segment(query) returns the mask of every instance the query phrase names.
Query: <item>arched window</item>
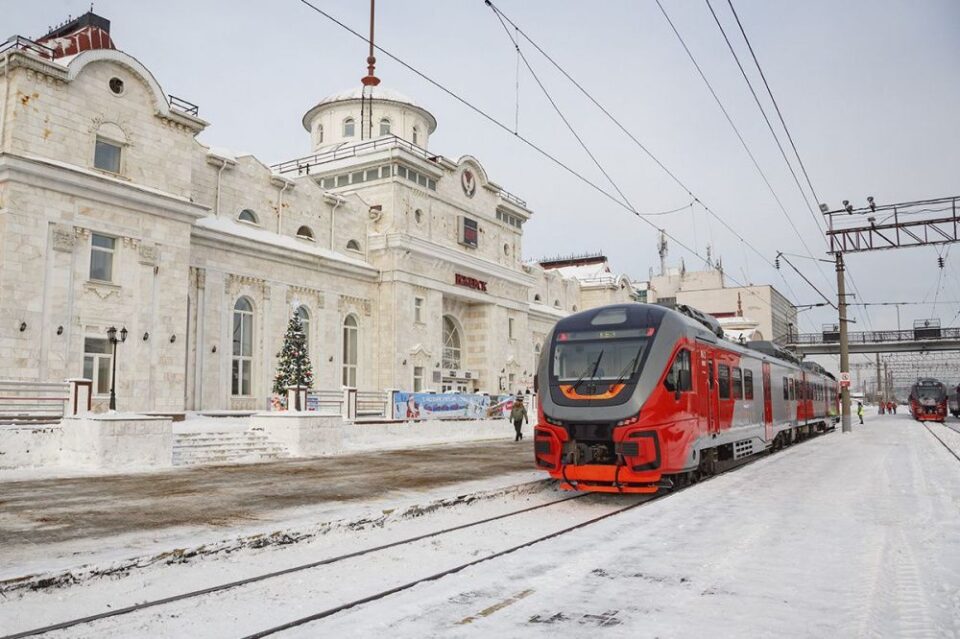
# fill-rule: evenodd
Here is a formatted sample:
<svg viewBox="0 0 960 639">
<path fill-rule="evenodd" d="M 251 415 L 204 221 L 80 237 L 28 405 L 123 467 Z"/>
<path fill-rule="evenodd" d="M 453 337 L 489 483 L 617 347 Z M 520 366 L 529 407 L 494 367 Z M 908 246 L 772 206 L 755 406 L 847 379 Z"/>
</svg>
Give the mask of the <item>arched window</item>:
<svg viewBox="0 0 960 639">
<path fill-rule="evenodd" d="M 300 320 L 304 337 L 304 346 L 305 352 L 309 355 L 310 323 L 310 314 L 308 309 L 305 306 L 301 305 L 296 309 L 295 314 Z"/>
<path fill-rule="evenodd" d="M 231 395 L 236 396 L 251 396 L 253 344 L 253 306 L 246 297 L 240 297 L 235 304 L 233 316 L 232 376 Z"/>
<path fill-rule="evenodd" d="M 322 143 L 324 135 L 323 124 L 318 124 L 316 128 L 316 133 L 317 143 Z"/>
<path fill-rule="evenodd" d="M 343 137 L 354 137 L 355 133 L 355 126 L 353 118 L 346 118 L 343 123 Z"/>
<path fill-rule="evenodd" d="M 358 340 L 359 325 L 355 315 L 350 314 L 345 318 L 343 326 L 343 354 L 342 377 L 342 385 L 348 387 L 356 388 L 357 384 Z"/>
<path fill-rule="evenodd" d="M 379 135 L 383 136 L 391 134 L 391 124 L 390 120 L 386 118 L 382 118 L 379 123 Z"/>
<path fill-rule="evenodd" d="M 359 243 L 355 240 L 352 239 L 347 242 L 346 247 L 347 250 L 357 251 L 361 251 Z"/>
<path fill-rule="evenodd" d="M 418 144 L 419 132 L 418 126 L 414 126 L 412 129 L 412 141 L 414 145 Z"/>
<path fill-rule="evenodd" d="M 248 209 L 243 209 L 238 216 L 238 221 L 245 222 L 250 224 L 259 225 L 259 221 L 256 214 L 252 210 Z"/>
<path fill-rule="evenodd" d="M 296 234 L 298 238 L 307 240 L 314 241 L 315 238 L 312 230 L 308 226 L 304 225 L 299 227 Z"/>
<path fill-rule="evenodd" d="M 443 337 L 442 366 L 446 369 L 459 370 L 461 366 L 462 338 L 461 333 L 454 319 L 450 316 L 443 316 Z"/>
<path fill-rule="evenodd" d="M 540 294 L 535 294 L 534 298 L 534 302 L 539 303 L 542 301 L 542 298 Z"/>
</svg>

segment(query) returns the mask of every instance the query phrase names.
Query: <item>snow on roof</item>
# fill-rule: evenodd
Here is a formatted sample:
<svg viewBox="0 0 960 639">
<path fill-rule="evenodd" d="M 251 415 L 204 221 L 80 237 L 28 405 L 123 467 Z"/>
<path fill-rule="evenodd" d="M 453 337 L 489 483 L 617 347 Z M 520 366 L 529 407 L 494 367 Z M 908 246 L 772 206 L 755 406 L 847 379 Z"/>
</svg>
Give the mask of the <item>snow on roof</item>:
<svg viewBox="0 0 960 639">
<path fill-rule="evenodd" d="M 560 273 L 563 277 L 576 279 L 583 284 L 606 285 L 613 285 L 618 283 L 620 277 L 613 274 L 605 262 L 598 263 L 558 267 L 550 270 Z"/>
<path fill-rule="evenodd" d="M 249 224 L 237 222 L 226 217 L 208 216 L 197 221 L 195 225 L 199 227 L 249 239 L 285 249 L 316 256 L 326 259 L 369 269 L 374 269 L 368 262 L 331 250 L 320 247 L 313 242 L 277 234 Z"/>
<path fill-rule="evenodd" d="M 371 87 L 372 92 L 371 94 L 373 99 L 386 100 L 408 104 L 421 108 L 409 97 L 399 92 L 377 86 Z M 318 105 L 335 102 L 357 99 L 363 98 L 363 87 L 353 87 L 328 96 L 320 101 Z"/>
</svg>

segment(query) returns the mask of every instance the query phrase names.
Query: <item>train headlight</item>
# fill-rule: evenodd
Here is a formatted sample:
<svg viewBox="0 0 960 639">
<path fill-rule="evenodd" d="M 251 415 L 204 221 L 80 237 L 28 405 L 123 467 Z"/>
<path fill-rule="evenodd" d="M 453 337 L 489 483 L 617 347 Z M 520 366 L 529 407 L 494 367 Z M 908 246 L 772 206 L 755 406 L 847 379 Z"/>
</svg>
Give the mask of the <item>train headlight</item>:
<svg viewBox="0 0 960 639">
<path fill-rule="evenodd" d="M 618 421 L 615 425 L 616 427 L 636 424 L 639 420 L 640 416 L 638 413 L 637 415 Z"/>
<path fill-rule="evenodd" d="M 546 415 L 544 415 L 546 422 L 552 425 L 559 426 L 563 426 L 564 422 L 561 420 L 556 419 Z"/>
</svg>

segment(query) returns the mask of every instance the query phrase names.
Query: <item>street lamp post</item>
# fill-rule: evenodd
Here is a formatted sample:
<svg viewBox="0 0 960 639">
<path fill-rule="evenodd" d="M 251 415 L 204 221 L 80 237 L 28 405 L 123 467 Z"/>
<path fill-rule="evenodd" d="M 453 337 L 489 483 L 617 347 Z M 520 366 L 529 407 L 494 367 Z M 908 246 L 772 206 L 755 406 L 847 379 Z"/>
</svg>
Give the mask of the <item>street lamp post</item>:
<svg viewBox="0 0 960 639">
<path fill-rule="evenodd" d="M 296 360 L 295 400 L 295 411 L 299 412 L 302 409 L 301 404 L 300 391 L 302 383 L 302 371 L 301 358 L 305 340 L 305 334 L 301 331 L 296 331 L 293 336 L 298 353 Z"/>
<path fill-rule="evenodd" d="M 112 368 L 109 407 L 110 411 L 116 411 L 115 379 L 116 375 L 117 347 L 117 342 L 125 342 L 128 332 L 124 326 L 120 331 L 120 336 L 118 340 L 117 335 L 117 329 L 112 326 L 107 330 L 108 339 L 112 345 Z"/>
</svg>

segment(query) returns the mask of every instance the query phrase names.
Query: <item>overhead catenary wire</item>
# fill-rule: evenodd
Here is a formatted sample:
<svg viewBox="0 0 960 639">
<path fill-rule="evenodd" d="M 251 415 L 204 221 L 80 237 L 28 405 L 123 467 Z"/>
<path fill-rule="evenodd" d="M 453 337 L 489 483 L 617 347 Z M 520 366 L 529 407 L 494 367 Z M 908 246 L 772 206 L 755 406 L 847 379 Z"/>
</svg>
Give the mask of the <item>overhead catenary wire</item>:
<svg viewBox="0 0 960 639">
<path fill-rule="evenodd" d="M 713 217 L 718 221 L 741 242 L 741 246 L 746 246 L 757 255 L 770 267 L 775 267 L 767 256 L 746 239 L 701 199 L 645 145 L 629 130 L 577 80 L 515 22 L 490 0 L 484 0 L 485 4 L 496 14 L 501 23 L 505 21 L 567 79 L 623 133 L 637 146 L 708 214 L 706 221 L 709 232 L 710 230 L 709 217 Z M 781 272 L 780 277 L 791 294 L 796 299 L 796 293 Z M 698 252 L 695 227 L 694 223 L 694 243 Z M 514 46 L 518 48 L 518 43 L 514 41 Z"/>
<path fill-rule="evenodd" d="M 367 37 L 308 0 L 299 0 L 299 2 L 327 19 L 359 39 L 369 44 L 376 50 L 458 102 L 500 129 L 512 135 L 533 150 L 611 201 L 633 214 L 653 229 L 660 231 L 674 243 L 708 265 L 709 261 L 671 234 L 657 227 L 641 213 L 620 200 L 615 196 L 528 138 L 517 132 L 512 131 L 510 127 L 439 82 L 376 43 L 371 43 Z M 772 308 L 771 303 L 755 293 L 758 300 Z M 748 288 L 728 274 L 729 279 L 740 287 Z"/>
<path fill-rule="evenodd" d="M 721 100 L 677 28 L 663 6 L 660 0 L 656 0 L 659 9 L 704 83 L 740 142 L 758 173 L 770 192 L 779 209 L 806 251 L 812 256 L 812 252 L 793 221 L 752 151 Z M 829 279 L 824 275 L 825 280 L 829 283 Z"/>
</svg>

